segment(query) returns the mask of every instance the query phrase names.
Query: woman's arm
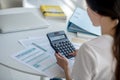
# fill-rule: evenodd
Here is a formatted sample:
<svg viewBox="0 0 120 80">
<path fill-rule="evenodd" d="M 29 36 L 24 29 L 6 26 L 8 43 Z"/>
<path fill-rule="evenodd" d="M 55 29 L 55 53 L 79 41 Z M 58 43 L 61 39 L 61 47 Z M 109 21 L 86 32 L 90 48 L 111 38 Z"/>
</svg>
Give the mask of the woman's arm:
<svg viewBox="0 0 120 80">
<path fill-rule="evenodd" d="M 68 69 L 64 70 L 65 74 L 66 80 L 72 80 L 70 75 L 70 71 L 68 66 Z"/>
<path fill-rule="evenodd" d="M 63 69 L 65 73 L 66 80 L 72 80 L 70 75 L 70 71 L 67 59 L 58 53 L 55 54 L 57 60 L 57 64 L 62 68 L 63 68 Z"/>
</svg>

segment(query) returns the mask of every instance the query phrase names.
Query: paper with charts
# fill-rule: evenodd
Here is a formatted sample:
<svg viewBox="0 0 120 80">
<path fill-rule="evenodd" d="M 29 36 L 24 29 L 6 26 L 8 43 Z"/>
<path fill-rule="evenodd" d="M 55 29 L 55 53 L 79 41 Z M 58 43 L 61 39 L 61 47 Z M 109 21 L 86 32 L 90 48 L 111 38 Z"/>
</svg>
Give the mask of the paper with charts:
<svg viewBox="0 0 120 80">
<path fill-rule="evenodd" d="M 62 69 L 56 64 L 56 59 L 54 55 L 55 52 L 50 45 L 48 38 L 46 36 L 42 37 L 40 36 L 38 37 L 31 37 L 24 39 L 19 40 L 19 42 L 24 48 L 25 46 L 25 49 L 11 56 L 13 57 L 13 58 L 22 63 L 41 73 L 42 73 L 46 76 L 51 77 L 64 77 L 64 73 Z M 70 68 L 71 66 L 71 71 L 72 69 L 72 67 L 74 63 L 74 60 L 73 59 L 70 59 L 68 60 L 69 64 Z M 74 46 L 76 47 L 75 44 Z M 78 45 L 77 46 L 78 48 Z"/>
<path fill-rule="evenodd" d="M 41 49 L 34 46 L 30 46 L 32 47 L 29 47 L 11 56 L 13 57 L 13 58 L 22 63 L 32 68 L 33 69 L 37 70 L 38 72 L 42 72 L 45 76 L 52 77 L 53 77 L 63 74 L 63 70 L 56 64 L 56 60 L 49 54 L 44 50 L 41 48 Z"/>
</svg>

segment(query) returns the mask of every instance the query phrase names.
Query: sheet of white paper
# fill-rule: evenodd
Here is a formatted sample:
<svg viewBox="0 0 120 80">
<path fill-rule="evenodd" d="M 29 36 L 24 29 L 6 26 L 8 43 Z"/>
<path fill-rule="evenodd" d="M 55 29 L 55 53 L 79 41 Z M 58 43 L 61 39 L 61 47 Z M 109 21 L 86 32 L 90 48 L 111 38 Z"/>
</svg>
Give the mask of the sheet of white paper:
<svg viewBox="0 0 120 80">
<path fill-rule="evenodd" d="M 34 43 L 38 45 L 38 46 L 42 46 L 46 51 L 47 49 L 47 53 L 48 52 L 53 55 L 54 55 L 55 51 L 53 49 L 50 45 L 49 41 L 47 37 L 29 37 L 31 38 L 19 40 L 20 44 L 21 44 L 26 48 L 34 44 L 31 44 Z M 34 45 L 34 46 L 35 46 L 36 45 Z"/>
<path fill-rule="evenodd" d="M 11 56 L 13 57 L 13 58 L 22 63 L 38 71 L 39 72 L 41 72 L 45 75 L 49 77 L 53 77 L 63 74 L 63 70 L 56 64 L 56 59 L 52 58 L 54 57 L 52 56 L 45 51 L 41 49 L 34 46 L 30 46 L 32 47 L 29 47 Z"/>
<path fill-rule="evenodd" d="M 26 39 L 19 40 L 20 44 L 21 44 L 26 48 L 28 48 L 30 46 L 36 46 L 38 48 L 43 50 L 44 51 L 48 51 L 46 53 L 52 56 L 52 58 L 56 64 L 56 60 L 56 59 L 54 55 L 55 52 L 51 46 L 47 37 L 46 36 L 44 37 L 30 37 Z M 55 69 L 53 68 L 50 69 L 52 70 L 45 71 L 49 74 L 48 75 L 51 74 L 50 76 L 48 77 L 54 77 L 52 76 L 56 77 L 55 76 L 61 77 L 65 77 L 63 71 L 57 64 L 55 67 Z M 71 71 L 74 63 L 74 58 L 67 60 L 69 61 L 69 65 L 71 69 Z M 54 70 L 57 70 L 57 68 L 60 68 L 61 70 L 56 71 L 59 73 L 57 74 L 55 73 L 55 75 L 53 75 L 50 73 L 54 72 Z M 50 61 L 51 63 L 50 59 L 49 61 L 46 61 L 46 64 L 49 64 Z M 47 65 L 43 66 L 45 67 Z M 78 45 L 77 46 L 78 48 Z"/>
<path fill-rule="evenodd" d="M 77 49 L 78 50 L 82 44 L 81 42 L 81 44 L 79 43 L 80 44 L 73 42 L 71 43 L 74 45 L 75 49 Z"/>
<path fill-rule="evenodd" d="M 51 46 L 47 37 L 28 37 L 30 38 L 26 39 L 19 40 L 20 44 L 21 44 L 25 47 L 27 47 L 31 45 L 33 44 L 31 43 L 37 43 L 35 44 L 41 45 L 41 46 L 46 48 L 46 50 L 48 50 L 51 54 L 55 53 L 55 52 Z M 83 43 L 80 44 L 73 42 L 72 43 L 76 49 L 80 49 L 79 48 L 82 44 Z"/>
</svg>

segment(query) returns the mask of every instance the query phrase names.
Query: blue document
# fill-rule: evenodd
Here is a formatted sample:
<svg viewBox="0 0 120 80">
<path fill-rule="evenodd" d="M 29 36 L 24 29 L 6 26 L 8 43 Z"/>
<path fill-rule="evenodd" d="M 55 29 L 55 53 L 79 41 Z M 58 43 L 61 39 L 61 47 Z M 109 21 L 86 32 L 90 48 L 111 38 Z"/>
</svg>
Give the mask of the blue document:
<svg viewBox="0 0 120 80">
<path fill-rule="evenodd" d="M 82 8 L 76 8 L 68 23 L 67 27 L 68 31 L 73 32 L 79 32 L 87 34 L 95 35 L 96 36 L 101 35 L 101 28 L 97 26 L 97 27 L 92 25 L 92 23 L 86 11 L 81 9 Z"/>
</svg>

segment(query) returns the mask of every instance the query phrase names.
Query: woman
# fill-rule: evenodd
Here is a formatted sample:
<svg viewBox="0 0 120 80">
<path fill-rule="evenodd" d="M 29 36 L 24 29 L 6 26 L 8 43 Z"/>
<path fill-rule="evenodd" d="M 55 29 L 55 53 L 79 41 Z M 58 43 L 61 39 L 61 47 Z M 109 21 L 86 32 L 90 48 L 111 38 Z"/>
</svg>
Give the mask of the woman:
<svg viewBox="0 0 120 80">
<path fill-rule="evenodd" d="M 73 80 L 71 79 L 78 80 L 120 80 L 120 0 L 86 0 L 88 6 L 87 11 L 90 18 L 94 26 L 101 26 L 102 36 L 87 42 L 82 45 L 79 50 L 76 56 L 75 62 L 73 68 L 72 75 L 70 75 L 70 70 L 68 64 L 67 59 L 62 56 L 58 53 L 59 54 L 55 54 L 57 61 L 58 65 L 62 67 L 65 73 L 66 79 L 67 80 Z"/>
</svg>

